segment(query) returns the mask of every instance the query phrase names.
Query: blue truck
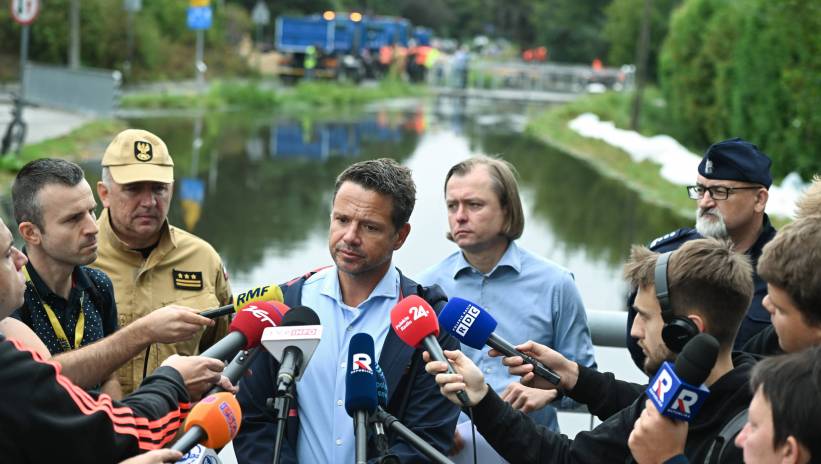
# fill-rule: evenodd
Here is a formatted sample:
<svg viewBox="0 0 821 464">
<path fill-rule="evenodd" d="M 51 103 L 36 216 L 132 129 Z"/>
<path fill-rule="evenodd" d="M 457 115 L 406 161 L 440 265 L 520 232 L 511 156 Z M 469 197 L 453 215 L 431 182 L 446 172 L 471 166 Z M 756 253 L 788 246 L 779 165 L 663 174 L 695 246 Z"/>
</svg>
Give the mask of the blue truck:
<svg viewBox="0 0 821 464">
<path fill-rule="evenodd" d="M 279 67 L 280 77 L 297 79 L 306 75 L 306 56 L 310 62 L 316 61 L 316 66 L 310 69 L 312 74 L 316 78 L 347 79 L 357 82 L 366 77 L 377 77 L 385 69 L 380 69 L 377 57 L 381 47 L 396 45 L 402 47 L 407 47 L 410 39 L 418 35 L 419 43 L 429 44 L 430 40 L 430 30 L 422 28 L 413 29 L 409 21 L 403 18 L 384 16 L 364 16 L 358 13 L 339 13 L 327 11 L 325 13 L 307 16 L 279 16 L 276 21 L 275 49 L 284 55 Z"/>
</svg>

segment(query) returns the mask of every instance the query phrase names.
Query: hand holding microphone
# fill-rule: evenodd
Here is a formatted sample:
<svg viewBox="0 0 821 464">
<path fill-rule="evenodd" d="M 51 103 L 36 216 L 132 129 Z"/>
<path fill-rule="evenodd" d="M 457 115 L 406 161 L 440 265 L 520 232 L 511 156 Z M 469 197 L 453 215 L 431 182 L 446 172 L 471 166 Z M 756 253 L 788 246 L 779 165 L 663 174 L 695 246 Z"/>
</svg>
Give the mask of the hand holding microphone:
<svg viewBox="0 0 821 464">
<path fill-rule="evenodd" d="M 199 442 L 208 448 L 215 449 L 221 448 L 228 444 L 237 434 L 242 420 L 242 413 L 236 398 L 228 392 L 223 392 L 208 396 L 194 406 L 188 416 L 184 426 L 184 433 L 170 449 L 186 453 Z"/>
<path fill-rule="evenodd" d="M 431 360 L 447 363 L 447 374 L 455 374 L 452 367 L 448 364 L 437 339 L 439 332 L 439 324 L 434 310 L 426 301 L 417 295 L 410 295 L 399 302 L 391 311 L 391 324 L 394 331 L 403 342 L 415 348 L 424 347 L 429 354 Z M 470 407 L 469 398 L 464 391 L 456 391 L 455 394 L 463 406 Z"/>
<path fill-rule="evenodd" d="M 546 367 L 539 361 L 518 350 L 510 343 L 494 333 L 498 323 L 487 311 L 475 304 L 463 299 L 454 297 L 449 300 L 439 315 L 439 320 L 443 327 L 463 343 L 476 349 L 480 350 L 487 345 L 508 357 L 521 356 L 525 363 L 532 365 L 535 374 L 555 385 L 559 385 L 561 378 L 557 373 Z"/>
<path fill-rule="evenodd" d="M 662 365 L 648 387 L 645 409 L 635 423 L 628 441 L 628 445 L 635 460 L 640 464 L 664 461 L 679 454 L 683 454 L 688 430 L 688 423 L 694 419 L 699 409 L 709 394 L 709 390 L 702 384 L 710 375 L 715 364 L 719 350 L 719 342 L 707 333 L 700 333 L 687 343 L 677 357 L 674 368 L 667 360 Z"/>
<path fill-rule="evenodd" d="M 440 387 L 440 392 L 452 402 L 458 405 L 468 407 L 474 406 L 486 396 L 489 388 L 480 369 L 466 356 L 460 351 L 449 351 L 444 351 L 445 361 L 434 360 L 427 352 L 423 357 L 426 362 L 425 369 L 428 373 L 435 376 L 435 381 Z M 466 399 L 460 398 L 460 394 L 464 395 Z"/>
</svg>

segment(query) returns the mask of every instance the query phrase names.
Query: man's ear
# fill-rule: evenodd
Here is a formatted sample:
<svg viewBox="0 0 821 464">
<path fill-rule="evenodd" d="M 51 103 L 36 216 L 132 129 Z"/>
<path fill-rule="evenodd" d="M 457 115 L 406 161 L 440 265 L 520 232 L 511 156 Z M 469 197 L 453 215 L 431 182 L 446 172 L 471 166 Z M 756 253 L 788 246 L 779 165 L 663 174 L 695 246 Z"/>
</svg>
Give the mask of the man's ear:
<svg viewBox="0 0 821 464">
<path fill-rule="evenodd" d="M 755 201 L 754 208 L 755 212 L 759 213 L 763 213 L 765 210 L 769 195 L 769 193 L 767 189 L 762 188 L 757 191 Z"/>
<path fill-rule="evenodd" d="M 803 464 L 811 461 L 810 453 L 808 449 L 798 442 L 796 438 L 792 435 L 791 435 L 786 438 L 785 442 L 776 450 L 781 456 L 781 464 Z"/>
<path fill-rule="evenodd" d="M 696 326 L 698 328 L 699 332 L 705 332 L 706 328 L 706 325 L 704 319 L 698 314 L 694 313 L 687 315 L 687 318 L 691 320 Z"/>
<path fill-rule="evenodd" d="M 39 227 L 31 222 L 25 221 L 19 224 L 18 227 L 21 236 L 26 243 L 34 246 L 39 245 L 42 241 L 42 233 Z"/>
<path fill-rule="evenodd" d="M 101 181 L 98 181 L 96 186 L 97 188 L 97 193 L 100 200 L 104 208 L 108 208 L 109 206 L 108 198 L 109 190 L 107 186 Z"/>
<path fill-rule="evenodd" d="M 397 232 L 397 237 L 394 244 L 394 250 L 399 250 L 403 245 L 409 234 L 411 227 L 409 223 L 405 223 Z"/>
</svg>

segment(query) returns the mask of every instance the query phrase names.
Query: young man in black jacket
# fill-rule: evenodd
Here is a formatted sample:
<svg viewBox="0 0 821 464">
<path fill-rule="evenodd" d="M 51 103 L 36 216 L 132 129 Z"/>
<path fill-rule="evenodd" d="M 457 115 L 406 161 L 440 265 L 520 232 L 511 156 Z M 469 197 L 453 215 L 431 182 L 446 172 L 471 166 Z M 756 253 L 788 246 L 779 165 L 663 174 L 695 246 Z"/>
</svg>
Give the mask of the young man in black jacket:
<svg viewBox="0 0 821 464">
<path fill-rule="evenodd" d="M 108 395 L 86 392 L 62 375 L 60 363 L 48 361 L 17 340 L 8 339 L 0 332 L 0 417 L 0 454 L 3 462 L 53 462 L 60 461 L 105 463 L 119 461 L 146 451 L 160 448 L 173 440 L 190 409 L 191 396 L 197 396 L 204 391 L 188 392 L 184 379 L 201 378 L 203 385 L 212 385 L 221 379 L 222 361 L 198 357 L 171 357 L 142 383 L 141 388 L 122 402 L 112 401 Z M 13 246 L 11 233 L 0 219 L 0 250 L 3 254 L 0 260 L 0 321 L 23 303 L 25 283 L 21 270 L 27 261 L 26 256 Z M 232 388 L 230 384 L 222 378 L 222 386 Z"/>
<path fill-rule="evenodd" d="M 702 331 L 713 335 L 720 343 L 719 355 L 705 383 L 712 392 L 691 424 L 684 452 L 693 461 L 700 462 L 727 421 L 747 406 L 752 396 L 746 386 L 754 359 L 747 355 L 732 356 L 731 351 L 734 338 L 753 294 L 752 269 L 748 259 L 732 251 L 728 243 L 712 239 L 701 239 L 688 242 L 669 256 L 666 274 L 669 292 L 669 307 L 663 316 L 655 285 L 655 273 L 659 255 L 643 247 L 634 247 L 625 269 L 625 276 L 638 290 L 635 306 L 638 314 L 632 330 L 646 356 L 644 368 L 652 376 L 664 360 L 674 360 L 676 355 L 666 344 L 674 345 L 673 338 L 661 334 L 673 326 L 683 326 L 688 339 Z M 646 406 L 643 388 L 616 380 L 612 376 L 581 369 L 574 363 L 555 365 L 537 350 L 530 353 L 557 370 L 562 377 L 561 385 L 570 397 L 579 401 L 599 399 L 590 411 L 606 419 L 592 431 L 580 433 L 572 440 L 537 426 L 526 416 L 514 410 L 486 386 L 481 372 L 460 352 L 446 352 L 458 374 L 445 374 L 444 363 L 431 362 L 426 366 L 429 373 L 434 374 L 443 394 L 455 402 L 455 392 L 464 389 L 472 401 L 475 425 L 497 451 L 510 462 L 623 462 L 631 456 L 627 441 L 635 422 Z M 523 379 L 537 386 L 547 386 L 527 373 Z M 740 454 L 736 453 L 728 462 L 741 462 Z M 524 370 L 532 370 L 532 366 L 520 367 Z"/>
</svg>

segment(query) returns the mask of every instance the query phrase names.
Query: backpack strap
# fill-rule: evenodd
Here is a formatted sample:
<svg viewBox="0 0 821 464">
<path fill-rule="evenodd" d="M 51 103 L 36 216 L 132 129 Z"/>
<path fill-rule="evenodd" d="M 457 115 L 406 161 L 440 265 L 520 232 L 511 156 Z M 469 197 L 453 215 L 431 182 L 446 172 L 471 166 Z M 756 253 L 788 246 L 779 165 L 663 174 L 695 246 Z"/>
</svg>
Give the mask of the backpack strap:
<svg viewBox="0 0 821 464">
<path fill-rule="evenodd" d="M 430 287 L 425 287 L 404 276 L 400 270 L 400 285 L 401 293 L 400 298 L 412 294 L 418 295 L 427 301 L 438 315 L 448 300 L 446 295 L 439 285 L 434 285 Z M 400 382 L 404 387 L 400 397 L 393 399 L 399 403 L 394 415 L 400 422 L 404 421 L 404 417 L 418 369 L 419 364 L 422 360 L 422 353 L 425 349 L 421 348 L 414 351 L 408 370 L 404 377 Z"/>
<path fill-rule="evenodd" d="M 704 462 L 710 464 L 715 464 L 719 463 L 721 458 L 725 453 L 727 446 L 734 446 L 734 438 L 742 429 L 747 422 L 748 416 L 748 409 L 744 409 L 731 419 L 722 429 L 718 436 L 715 437 L 709 449 Z"/>
</svg>

